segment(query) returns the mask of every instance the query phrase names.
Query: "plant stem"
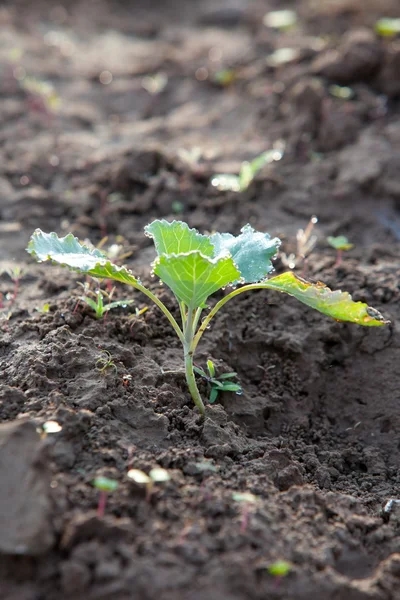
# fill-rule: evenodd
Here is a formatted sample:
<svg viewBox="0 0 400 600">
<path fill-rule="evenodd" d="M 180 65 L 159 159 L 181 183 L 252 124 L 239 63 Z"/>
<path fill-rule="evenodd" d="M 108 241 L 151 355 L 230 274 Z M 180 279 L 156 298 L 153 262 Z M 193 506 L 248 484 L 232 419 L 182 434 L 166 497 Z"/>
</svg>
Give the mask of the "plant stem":
<svg viewBox="0 0 400 600">
<path fill-rule="evenodd" d="M 193 400 L 195 404 L 198 408 L 201 415 L 205 414 L 205 408 L 196 383 L 193 367 L 193 356 L 194 352 L 193 345 L 195 328 L 199 317 L 199 309 L 195 310 L 193 309 L 188 309 L 188 312 L 185 327 L 185 333 L 183 345 L 184 351 L 185 373 L 187 384 Z"/>
<path fill-rule="evenodd" d="M 185 369 L 185 373 L 187 384 L 193 400 L 199 410 L 200 414 L 203 415 L 205 414 L 205 407 L 196 384 L 195 377 L 193 369 L 193 353 L 189 348 L 184 347 Z"/>
<path fill-rule="evenodd" d="M 337 257 L 336 262 L 334 265 L 335 268 L 337 268 L 341 265 L 342 261 L 343 251 L 342 249 L 338 249 L 337 252 Z"/>
<path fill-rule="evenodd" d="M 100 518 L 104 517 L 107 500 L 107 492 L 103 490 L 101 490 L 99 494 L 99 499 L 98 503 L 97 516 Z"/>
</svg>

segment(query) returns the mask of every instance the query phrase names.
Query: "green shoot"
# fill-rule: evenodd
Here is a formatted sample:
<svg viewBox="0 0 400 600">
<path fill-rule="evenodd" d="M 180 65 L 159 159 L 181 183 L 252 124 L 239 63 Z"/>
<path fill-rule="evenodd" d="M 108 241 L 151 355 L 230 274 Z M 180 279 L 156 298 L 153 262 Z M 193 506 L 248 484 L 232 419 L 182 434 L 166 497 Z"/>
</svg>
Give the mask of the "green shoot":
<svg viewBox="0 0 400 600">
<path fill-rule="evenodd" d="M 262 153 L 250 162 L 243 162 L 240 169 L 239 175 L 231 174 L 216 174 L 211 179 L 211 185 L 221 191 L 225 191 L 242 192 L 248 189 L 249 186 L 259 171 L 267 164 L 281 160 L 283 154 L 282 150 L 274 149 L 263 153 Z"/>
<path fill-rule="evenodd" d="M 117 481 L 101 476 L 94 478 L 92 484 L 100 491 L 97 512 L 97 516 L 101 519 L 104 515 L 107 501 L 107 497 L 109 493 L 113 492 L 117 489 L 119 485 Z"/>
<path fill-rule="evenodd" d="M 96 319 L 100 319 L 110 310 L 114 308 L 121 307 L 125 307 L 130 304 L 134 302 L 133 300 L 122 300 L 110 302 L 104 304 L 103 298 L 107 296 L 110 300 L 113 292 L 114 292 L 115 288 L 113 288 L 110 294 L 98 288 L 95 292 L 88 291 L 87 293 L 93 296 L 95 300 L 87 296 L 81 296 L 80 300 L 89 306 L 95 313 Z"/>
<path fill-rule="evenodd" d="M 297 16 L 295 11 L 288 9 L 281 10 L 271 11 L 265 14 L 263 21 L 264 25 L 270 28 L 277 29 L 284 31 L 288 30 L 292 28 L 296 25 L 297 20 Z"/>
<path fill-rule="evenodd" d="M 3 268 L 4 273 L 8 274 L 14 285 L 13 293 L 7 295 L 7 301 L 8 299 L 11 307 L 16 300 L 19 290 L 19 285 L 21 279 L 25 273 L 24 269 L 18 265 L 15 266 Z"/>
<path fill-rule="evenodd" d="M 102 355 L 96 362 L 96 368 L 103 376 L 109 369 L 113 369 L 116 374 L 119 373 L 116 366 L 109 351 L 105 350 L 102 350 Z"/>
<path fill-rule="evenodd" d="M 279 577 L 280 578 L 286 576 L 290 571 L 292 567 L 291 563 L 287 561 L 283 560 L 278 560 L 273 563 L 270 564 L 267 568 L 269 574 L 275 577 Z"/>
<path fill-rule="evenodd" d="M 400 18 L 380 18 L 375 24 L 375 30 L 377 34 L 383 37 L 394 37 L 400 33 Z"/>
<path fill-rule="evenodd" d="M 233 382 L 230 378 L 238 376 L 235 372 L 226 373 L 216 376 L 214 363 L 209 359 L 207 362 L 207 366 L 208 376 L 205 371 L 198 367 L 194 366 L 194 372 L 204 378 L 207 382 L 210 388 L 209 403 L 211 404 L 215 402 L 220 392 L 229 391 L 234 392 L 239 395 L 242 394 L 242 389 L 240 385 Z"/>
<path fill-rule="evenodd" d="M 300 262 L 306 263 L 307 258 L 313 250 L 317 242 L 318 238 L 314 231 L 314 227 L 318 222 L 318 218 L 313 214 L 305 230 L 299 229 L 296 234 L 296 253 L 287 254 L 282 252 L 280 255 L 282 261 L 285 266 L 291 269 L 296 268 Z"/>
<path fill-rule="evenodd" d="M 346 237 L 342 235 L 343 236 L 332 237 L 334 236 L 328 236 L 327 239 L 328 244 L 332 247 L 337 250 L 337 256 L 336 260 L 335 267 L 339 267 L 342 262 L 343 251 L 347 251 L 353 248 L 354 246 Z"/>
<path fill-rule="evenodd" d="M 130 469 L 127 474 L 127 477 L 138 485 L 140 486 L 144 486 L 146 490 L 146 499 L 149 501 L 154 488 L 154 485 L 158 483 L 165 483 L 171 479 L 170 475 L 167 470 L 159 467 L 150 470 L 148 475 L 144 472 L 138 469 Z"/>
<path fill-rule="evenodd" d="M 241 517 L 241 525 L 240 529 L 243 534 L 247 529 L 250 517 L 252 511 L 256 506 L 260 499 L 255 495 L 249 492 L 233 492 L 232 495 L 232 499 L 240 504 L 242 508 Z"/>
<path fill-rule="evenodd" d="M 267 279 L 273 268 L 271 260 L 276 256 L 281 241 L 277 238 L 271 239 L 268 234 L 256 232 L 249 224 L 242 228 L 240 235 L 236 237 L 228 233 L 204 235 L 180 221 L 155 220 L 145 228 L 146 234 L 153 239 L 158 256 L 153 263 L 153 272 L 169 287 L 176 298 L 180 310 L 181 326 L 161 300 L 125 267 L 113 264 L 100 250 L 87 247 L 71 234 L 61 238 L 55 233 L 48 234 L 38 230 L 32 235 L 27 250 L 38 262 L 50 260 L 86 275 L 101 279 L 111 279 L 130 285 L 140 291 L 161 310 L 170 323 L 182 345 L 186 380 L 193 400 L 203 416 L 205 409 L 195 378 L 193 358 L 199 342 L 216 314 L 227 302 L 240 294 L 254 290 L 269 289 L 285 293 L 297 299 L 308 306 L 339 321 L 346 321 L 365 326 L 381 326 L 389 323 L 378 311 L 361 302 L 354 302 L 348 292 L 332 291 L 322 283 L 309 283 L 290 271 Z M 218 301 L 201 321 L 202 315 L 212 294 L 229 286 L 233 289 Z M 109 366 L 116 368 L 107 352 L 100 369 L 103 373 Z"/>
</svg>

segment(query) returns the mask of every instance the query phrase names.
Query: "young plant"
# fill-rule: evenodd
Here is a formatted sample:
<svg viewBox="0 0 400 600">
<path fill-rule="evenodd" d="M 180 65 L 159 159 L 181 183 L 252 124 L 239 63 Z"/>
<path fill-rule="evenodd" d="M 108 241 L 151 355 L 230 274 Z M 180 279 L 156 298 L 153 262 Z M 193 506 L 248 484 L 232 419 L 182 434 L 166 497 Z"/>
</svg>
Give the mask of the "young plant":
<svg viewBox="0 0 400 600">
<path fill-rule="evenodd" d="M 102 355 L 96 362 L 96 370 L 98 370 L 101 374 L 105 374 L 108 369 L 113 369 L 117 375 L 118 370 L 112 358 L 112 356 L 110 352 L 106 350 L 102 350 Z"/>
<path fill-rule="evenodd" d="M 288 255 L 282 252 L 280 255 L 282 262 L 286 267 L 293 269 L 297 267 L 299 263 L 303 262 L 304 264 L 303 272 L 306 265 L 307 258 L 313 250 L 318 240 L 317 234 L 313 233 L 315 225 L 318 223 L 318 219 L 314 214 L 305 229 L 299 229 L 296 234 L 296 253 L 292 253 Z"/>
<path fill-rule="evenodd" d="M 242 394 L 242 389 L 240 385 L 233 382 L 230 379 L 237 376 L 236 372 L 225 373 L 218 376 L 217 377 L 214 364 L 211 360 L 207 360 L 207 366 L 208 376 L 205 371 L 195 365 L 193 371 L 205 379 L 209 385 L 210 389 L 209 402 L 210 404 L 215 402 L 218 396 L 219 392 L 228 391 L 232 391 L 239 395 Z"/>
<path fill-rule="evenodd" d="M 115 491 L 119 485 L 117 481 L 102 476 L 98 476 L 93 481 L 93 486 L 99 490 L 99 496 L 97 512 L 97 516 L 101 519 L 104 515 L 107 502 L 108 494 Z"/>
<path fill-rule="evenodd" d="M 211 179 L 211 185 L 221 191 L 243 192 L 247 189 L 257 174 L 265 165 L 282 159 L 283 151 L 276 149 L 275 149 L 262 153 L 250 162 L 245 161 L 241 165 L 239 175 L 231 174 L 216 174 Z"/>
<path fill-rule="evenodd" d="M 148 475 L 144 472 L 138 469 L 130 469 L 126 476 L 140 486 L 144 486 L 146 490 L 146 497 L 147 501 L 149 501 L 155 485 L 157 483 L 164 483 L 170 480 L 171 478 L 167 470 L 159 467 L 150 470 Z"/>
<path fill-rule="evenodd" d="M 95 292 L 88 291 L 87 293 L 94 297 L 95 300 L 87 296 L 83 296 L 79 299 L 91 308 L 92 308 L 95 313 L 96 319 L 101 319 L 110 310 L 117 307 L 125 307 L 130 304 L 134 302 L 133 300 L 122 300 L 110 302 L 104 304 L 103 298 L 106 297 L 111 301 L 112 294 L 115 288 L 113 288 L 110 294 L 98 288 Z"/>
<path fill-rule="evenodd" d="M 257 496 L 249 492 L 234 492 L 232 495 L 232 499 L 237 502 L 241 505 L 241 532 L 244 533 L 247 529 L 249 523 L 249 519 L 252 511 L 256 506 L 259 500 Z"/>
<path fill-rule="evenodd" d="M 146 234 L 153 239 L 157 254 L 152 271 L 171 289 L 178 302 L 181 319 L 181 326 L 162 301 L 125 267 L 114 265 L 99 249 L 91 249 L 81 243 L 72 234 L 59 238 L 56 233 L 48 234 L 36 229 L 26 250 L 39 262 L 50 260 L 86 275 L 102 279 L 111 279 L 128 284 L 139 290 L 160 308 L 174 329 L 183 347 L 186 380 L 193 400 L 203 416 L 205 409 L 195 381 L 193 358 L 200 340 L 218 311 L 230 300 L 240 294 L 255 290 L 268 289 L 279 291 L 293 296 L 305 304 L 339 321 L 347 321 L 366 326 L 382 326 L 388 322 L 378 311 L 361 302 L 354 302 L 348 292 L 332 291 L 322 283 L 310 283 L 289 271 L 267 279 L 268 274 L 273 270 L 271 260 L 276 256 L 280 243 L 280 239 L 255 231 L 249 224 L 242 228 L 240 235 L 236 237 L 228 233 L 204 235 L 180 221 L 155 220 L 145 228 Z M 201 321 L 209 296 L 230 285 L 232 290 L 219 300 Z"/>
<path fill-rule="evenodd" d="M 8 274 L 14 285 L 13 291 L 11 294 L 7 294 L 7 298 L 9 301 L 9 305 L 12 306 L 16 300 L 19 291 L 19 287 L 20 281 L 25 273 L 24 269 L 18 265 L 12 267 L 8 267 L 3 270 L 4 273 Z"/>
<path fill-rule="evenodd" d="M 337 250 L 337 256 L 336 261 L 334 267 L 339 267 L 342 262 L 343 252 L 351 249 L 355 246 L 344 236 L 342 235 L 337 237 L 329 236 L 327 237 L 327 241 L 330 246 Z"/>
</svg>

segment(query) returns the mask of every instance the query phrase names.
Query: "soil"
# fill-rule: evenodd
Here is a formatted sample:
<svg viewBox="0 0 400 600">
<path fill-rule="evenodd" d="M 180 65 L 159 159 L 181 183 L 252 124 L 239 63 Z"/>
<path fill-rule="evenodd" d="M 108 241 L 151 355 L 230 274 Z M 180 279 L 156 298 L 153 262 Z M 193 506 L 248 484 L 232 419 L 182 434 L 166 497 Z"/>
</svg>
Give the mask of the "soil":
<svg viewBox="0 0 400 600">
<path fill-rule="evenodd" d="M 372 31 L 377 17 L 400 17 L 398 0 L 338 0 L 285 2 L 257 0 L 119 2 L 84 0 L 73 2 L 3 2 L 0 10 L 1 40 L 0 283 L 0 475 L 5 493 L 0 502 L 0 587 L 2 600 L 262 600 L 395 600 L 400 598 L 400 522 L 399 507 L 400 489 L 400 339 L 398 320 L 400 313 L 400 42 L 396 38 L 381 40 Z M 297 231 L 314 215 L 318 215 L 318 245 L 296 272 L 345 291 L 379 309 L 392 324 L 372 329 L 336 322 L 278 293 L 257 292 L 228 303 L 205 336 L 195 360 L 202 366 L 211 357 L 219 372 L 237 371 L 244 394 L 225 393 L 207 409 L 204 421 L 194 408 L 182 374 L 182 353 L 173 331 L 155 306 L 138 316 L 134 313 L 147 305 L 140 293 L 117 286 L 116 298 L 134 298 L 135 304 L 111 311 L 105 320 L 96 320 L 89 308 L 77 303 L 84 279 L 59 267 L 34 263 L 24 250 L 34 228 L 69 233 L 97 244 L 107 235 L 106 245 L 122 241 L 127 264 L 178 314 L 171 294 L 150 277 L 149 265 L 154 256 L 150 240 L 143 235 L 143 226 L 155 218 L 178 218 L 203 231 L 238 231 L 246 222 L 283 239 L 283 252 L 294 252 Z M 241 162 L 272 148 L 284 149 L 283 158 L 266 166 L 243 193 L 219 191 L 209 183 L 213 173 L 238 172 Z M 171 481 L 155 485 L 150 497 L 125 476 L 130 467 L 148 471 L 157 465 L 169 470 Z M 297 10 L 297 25 L 285 32 L 264 26 L 263 14 L 280 7 Z M 53 110 L 23 85 L 27 77 L 52 82 L 61 103 Z M 118 480 L 118 490 L 109 494 L 104 517 L 97 515 L 98 492 L 91 483 L 98 475 Z M 345 234 L 354 245 L 338 267 L 326 236 Z M 272 66 L 270 55 L 276 50 L 289 47 L 297 51 L 290 62 Z M 271 575 L 268 567 L 279 559 L 292 565 L 285 577 Z M 40 428 L 48 420 L 59 422 L 62 431 L 45 436 Z M 233 81 L 223 86 L 214 80 L 219 71 L 230 68 Z M 234 492 L 252 493 L 257 501 L 235 502 Z M 17 286 L 5 268 L 22 267 Z M 101 371 L 106 350 L 113 363 Z M 276 261 L 277 273 L 286 270 L 282 257 Z M 209 390 L 199 382 L 204 398 Z"/>
</svg>

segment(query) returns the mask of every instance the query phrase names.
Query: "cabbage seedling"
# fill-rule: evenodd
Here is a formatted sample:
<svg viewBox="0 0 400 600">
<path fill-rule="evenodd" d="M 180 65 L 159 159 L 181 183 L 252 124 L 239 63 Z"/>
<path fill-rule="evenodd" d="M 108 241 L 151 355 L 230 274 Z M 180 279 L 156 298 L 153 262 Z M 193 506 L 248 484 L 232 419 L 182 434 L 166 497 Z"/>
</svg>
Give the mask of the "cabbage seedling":
<svg viewBox="0 0 400 600">
<path fill-rule="evenodd" d="M 211 179 L 211 185 L 221 191 L 243 192 L 247 189 L 259 171 L 267 164 L 281 160 L 283 156 L 283 152 L 278 149 L 274 149 L 262 153 L 251 161 L 252 162 L 244 161 L 241 165 L 239 175 L 233 174 L 216 174 Z"/>
<path fill-rule="evenodd" d="M 353 248 L 354 246 L 345 236 L 341 235 L 336 237 L 330 236 L 327 237 L 327 241 L 330 246 L 336 249 L 337 255 L 336 261 L 334 266 L 339 267 L 342 261 L 343 251 L 347 251 Z"/>
<path fill-rule="evenodd" d="M 194 402 L 203 416 L 205 408 L 195 380 L 193 358 L 199 342 L 216 314 L 230 300 L 240 294 L 255 290 L 269 289 L 287 293 L 307 305 L 339 321 L 347 321 L 366 326 L 382 326 L 388 322 L 378 311 L 361 302 L 354 302 L 348 292 L 332 291 L 322 283 L 309 283 L 290 271 L 267 279 L 273 268 L 271 260 L 276 256 L 281 241 L 277 238 L 270 238 L 269 234 L 257 232 L 249 225 L 244 226 L 237 238 L 229 233 L 204 235 L 180 221 L 155 220 L 145 228 L 145 232 L 154 242 L 157 256 L 152 265 L 152 272 L 172 290 L 180 309 L 181 326 L 161 300 L 125 267 L 113 264 L 100 250 L 87 247 L 71 234 L 59 238 L 56 233 L 47 234 L 38 229 L 32 235 L 27 250 L 38 262 L 50 260 L 86 275 L 102 279 L 111 279 L 128 284 L 139 290 L 158 306 L 169 321 L 183 346 L 185 372 L 187 384 Z M 229 286 L 233 289 L 218 301 L 201 321 L 209 297 L 216 292 Z"/>
</svg>

